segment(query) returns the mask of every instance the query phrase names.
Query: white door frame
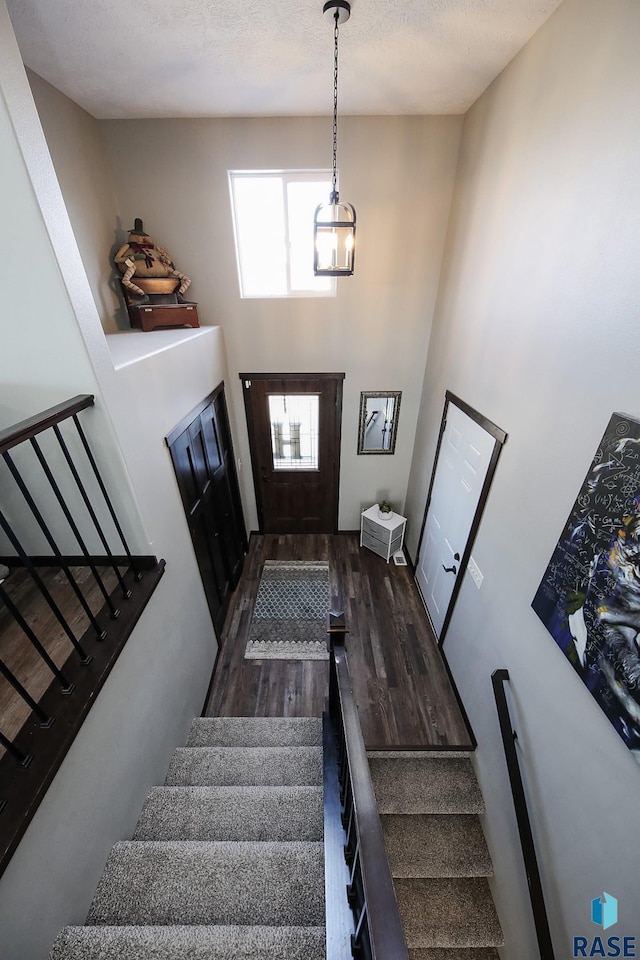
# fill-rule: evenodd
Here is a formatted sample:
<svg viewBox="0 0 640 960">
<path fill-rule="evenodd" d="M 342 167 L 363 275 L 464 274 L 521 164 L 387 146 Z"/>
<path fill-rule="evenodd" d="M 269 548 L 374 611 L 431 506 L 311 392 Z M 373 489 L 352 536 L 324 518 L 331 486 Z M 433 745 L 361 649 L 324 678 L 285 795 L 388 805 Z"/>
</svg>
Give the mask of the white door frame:
<svg viewBox="0 0 640 960">
<path fill-rule="evenodd" d="M 494 438 L 494 446 L 474 516 L 471 525 L 468 538 L 460 562 L 460 573 L 466 570 L 487 499 L 501 450 L 507 438 L 507 433 L 447 389 L 445 393 L 445 402 L 439 432 L 434 461 L 416 555 L 416 564 L 418 563 L 428 515 L 447 417 L 448 406 L 452 403 Z M 438 639 L 439 646 L 442 646 L 462 582 L 463 576 L 459 575 L 456 580 Z M 416 580 L 419 592 L 422 593 Z"/>
</svg>

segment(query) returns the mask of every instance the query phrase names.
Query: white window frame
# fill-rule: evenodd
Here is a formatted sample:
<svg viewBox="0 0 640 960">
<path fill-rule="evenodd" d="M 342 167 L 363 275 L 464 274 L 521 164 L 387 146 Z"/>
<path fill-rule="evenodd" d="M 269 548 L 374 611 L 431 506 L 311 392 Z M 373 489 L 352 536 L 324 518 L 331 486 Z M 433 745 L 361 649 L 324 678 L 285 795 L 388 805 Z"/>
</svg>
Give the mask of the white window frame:
<svg viewBox="0 0 640 960">
<path fill-rule="evenodd" d="M 325 290 L 302 289 L 291 289 L 291 277 L 289 223 L 287 197 L 287 185 L 292 182 L 321 182 L 326 184 L 326 199 L 328 199 L 331 188 L 332 171 L 328 169 L 290 170 L 273 169 L 269 170 L 229 170 L 228 175 L 239 285 L 241 299 L 274 299 L 335 297 L 337 290 L 336 277 L 324 278 L 330 281 Z M 260 178 L 282 180 L 282 199 L 284 216 L 286 275 L 286 292 L 274 293 L 248 293 L 244 291 L 243 276 L 243 266 L 240 253 L 238 225 L 236 215 L 234 187 L 236 180 L 244 178 Z M 309 225 L 310 237 L 313 233 L 313 220 L 310 219 Z M 324 194 L 318 201 L 323 200 Z M 314 269 L 311 261 L 310 268 Z"/>
</svg>

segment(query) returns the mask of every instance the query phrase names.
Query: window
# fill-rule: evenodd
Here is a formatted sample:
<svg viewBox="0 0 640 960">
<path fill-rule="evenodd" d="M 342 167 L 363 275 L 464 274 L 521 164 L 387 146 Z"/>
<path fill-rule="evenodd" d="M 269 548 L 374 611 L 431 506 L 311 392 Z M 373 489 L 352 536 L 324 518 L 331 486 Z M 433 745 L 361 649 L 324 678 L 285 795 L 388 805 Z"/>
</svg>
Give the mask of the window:
<svg viewBox="0 0 640 960">
<path fill-rule="evenodd" d="M 318 470 L 318 456 L 319 394 L 288 395 L 272 395 L 268 396 L 273 464 L 274 470 Z"/>
<path fill-rule="evenodd" d="M 229 171 L 229 178 L 241 296 L 245 298 L 335 296 L 335 278 L 313 276 L 313 216 L 318 203 L 326 202 L 331 190 L 331 171 L 305 171 Z"/>
</svg>

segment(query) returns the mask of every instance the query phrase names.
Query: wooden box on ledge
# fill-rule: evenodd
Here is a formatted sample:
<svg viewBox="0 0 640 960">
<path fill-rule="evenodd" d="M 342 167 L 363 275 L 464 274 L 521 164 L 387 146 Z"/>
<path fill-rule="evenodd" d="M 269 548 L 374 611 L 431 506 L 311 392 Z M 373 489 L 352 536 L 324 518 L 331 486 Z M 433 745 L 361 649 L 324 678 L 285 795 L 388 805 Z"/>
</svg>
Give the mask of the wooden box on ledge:
<svg viewBox="0 0 640 960">
<path fill-rule="evenodd" d="M 140 305 L 133 305 L 127 302 L 127 308 L 131 326 L 144 331 L 149 331 L 165 327 L 176 327 L 187 326 L 195 328 L 199 327 L 197 304 L 163 303 L 144 303 Z"/>
</svg>

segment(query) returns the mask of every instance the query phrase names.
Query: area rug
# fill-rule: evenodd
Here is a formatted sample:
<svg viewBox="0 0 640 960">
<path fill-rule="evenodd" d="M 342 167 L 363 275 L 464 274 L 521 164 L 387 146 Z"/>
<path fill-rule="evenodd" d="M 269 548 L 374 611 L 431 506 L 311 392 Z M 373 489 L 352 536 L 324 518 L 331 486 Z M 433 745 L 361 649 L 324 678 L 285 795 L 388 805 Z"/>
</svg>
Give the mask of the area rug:
<svg viewBox="0 0 640 960">
<path fill-rule="evenodd" d="M 245 652 L 246 659 L 291 659 L 328 660 L 326 640 L 326 615 L 329 608 L 329 564 L 321 561 L 285 561 L 265 560 L 263 568 Z"/>
</svg>

